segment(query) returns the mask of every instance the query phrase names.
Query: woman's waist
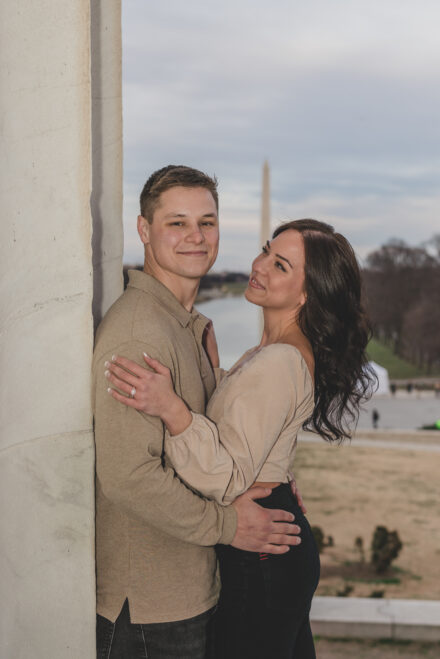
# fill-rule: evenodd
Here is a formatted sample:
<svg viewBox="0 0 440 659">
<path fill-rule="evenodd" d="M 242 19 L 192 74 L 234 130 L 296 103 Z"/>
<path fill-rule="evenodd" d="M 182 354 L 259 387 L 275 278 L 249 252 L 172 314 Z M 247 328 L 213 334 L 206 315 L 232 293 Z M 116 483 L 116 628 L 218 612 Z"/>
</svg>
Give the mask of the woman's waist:
<svg viewBox="0 0 440 659">
<path fill-rule="evenodd" d="M 250 489 L 253 488 L 257 487 L 261 487 L 265 488 L 272 489 L 281 485 L 281 481 L 265 481 L 259 480 L 252 484 Z"/>
<path fill-rule="evenodd" d="M 264 485 L 266 487 L 271 488 L 271 493 L 266 497 L 256 499 L 255 502 L 263 507 L 273 509 L 283 509 L 296 514 L 300 509 L 295 495 L 293 494 L 290 483 L 273 483 Z"/>
</svg>

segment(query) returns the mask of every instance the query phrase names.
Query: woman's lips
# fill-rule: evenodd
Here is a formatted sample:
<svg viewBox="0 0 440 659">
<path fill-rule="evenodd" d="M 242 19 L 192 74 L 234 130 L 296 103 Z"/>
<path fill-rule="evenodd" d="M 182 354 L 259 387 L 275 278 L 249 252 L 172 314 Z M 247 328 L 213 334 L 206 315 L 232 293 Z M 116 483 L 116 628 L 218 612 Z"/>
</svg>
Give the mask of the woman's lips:
<svg viewBox="0 0 440 659">
<path fill-rule="evenodd" d="M 252 274 L 249 280 L 249 286 L 251 286 L 253 288 L 261 290 L 265 290 L 263 286 L 260 283 Z"/>
</svg>

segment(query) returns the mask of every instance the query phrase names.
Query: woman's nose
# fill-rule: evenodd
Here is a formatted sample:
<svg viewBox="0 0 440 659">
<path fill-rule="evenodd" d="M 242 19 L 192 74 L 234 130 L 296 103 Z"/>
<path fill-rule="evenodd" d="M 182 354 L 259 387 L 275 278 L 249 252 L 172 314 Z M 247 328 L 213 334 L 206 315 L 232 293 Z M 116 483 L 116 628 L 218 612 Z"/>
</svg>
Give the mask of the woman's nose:
<svg viewBox="0 0 440 659">
<path fill-rule="evenodd" d="M 252 265 L 252 269 L 257 272 L 263 272 L 265 267 L 264 262 L 262 255 L 260 255 L 254 260 Z"/>
</svg>

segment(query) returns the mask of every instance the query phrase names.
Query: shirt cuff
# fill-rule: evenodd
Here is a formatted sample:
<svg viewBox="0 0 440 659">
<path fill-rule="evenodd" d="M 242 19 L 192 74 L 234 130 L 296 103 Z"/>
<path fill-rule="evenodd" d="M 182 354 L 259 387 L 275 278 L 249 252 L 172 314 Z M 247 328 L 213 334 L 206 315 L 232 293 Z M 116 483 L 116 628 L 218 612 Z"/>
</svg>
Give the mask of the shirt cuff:
<svg viewBox="0 0 440 659">
<path fill-rule="evenodd" d="M 170 440 L 176 440 L 181 438 L 185 438 L 188 435 L 193 435 L 194 427 L 201 423 L 199 422 L 197 416 L 201 416 L 189 410 L 192 418 L 191 423 L 180 433 L 173 435 L 171 435 L 165 427 L 165 439 Z"/>
<path fill-rule="evenodd" d="M 232 504 L 227 506 L 223 507 L 223 530 L 218 542 L 222 544 L 228 545 L 232 543 L 234 537 L 237 529 L 237 513 Z"/>
</svg>

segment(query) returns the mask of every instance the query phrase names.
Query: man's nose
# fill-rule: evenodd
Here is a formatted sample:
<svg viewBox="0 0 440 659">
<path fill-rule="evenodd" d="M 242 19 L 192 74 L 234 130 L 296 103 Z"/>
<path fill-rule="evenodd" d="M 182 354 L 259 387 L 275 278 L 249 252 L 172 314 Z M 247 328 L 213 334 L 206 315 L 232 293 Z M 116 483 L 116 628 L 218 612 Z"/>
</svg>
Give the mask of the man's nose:
<svg viewBox="0 0 440 659">
<path fill-rule="evenodd" d="M 198 226 L 191 228 L 187 236 L 187 239 L 197 244 L 204 242 L 205 238 L 204 234 L 203 233 L 202 227 Z"/>
</svg>

